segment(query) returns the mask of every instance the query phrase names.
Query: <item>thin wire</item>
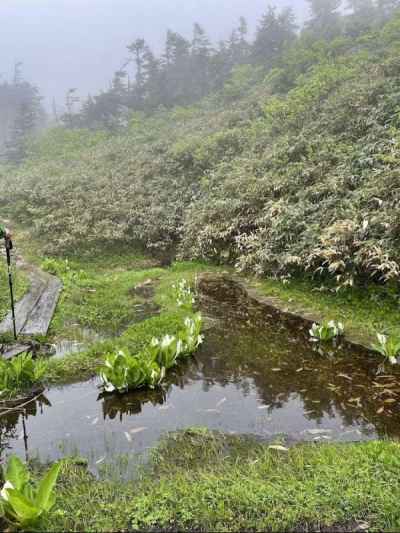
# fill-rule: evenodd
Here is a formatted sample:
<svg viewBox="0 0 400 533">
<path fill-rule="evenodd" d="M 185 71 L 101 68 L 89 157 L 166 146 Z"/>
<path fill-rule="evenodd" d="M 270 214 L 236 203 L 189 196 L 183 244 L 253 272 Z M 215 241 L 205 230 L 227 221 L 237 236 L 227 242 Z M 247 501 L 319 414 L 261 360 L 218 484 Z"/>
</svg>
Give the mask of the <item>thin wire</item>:
<svg viewBox="0 0 400 533">
<path fill-rule="evenodd" d="M 41 392 L 41 393 L 22 404 L 5 410 L 1 412 L 0 413 L 0 417 L 10 412 L 21 410 L 23 410 L 22 408 L 26 406 L 40 398 L 43 394 L 43 392 Z"/>
</svg>

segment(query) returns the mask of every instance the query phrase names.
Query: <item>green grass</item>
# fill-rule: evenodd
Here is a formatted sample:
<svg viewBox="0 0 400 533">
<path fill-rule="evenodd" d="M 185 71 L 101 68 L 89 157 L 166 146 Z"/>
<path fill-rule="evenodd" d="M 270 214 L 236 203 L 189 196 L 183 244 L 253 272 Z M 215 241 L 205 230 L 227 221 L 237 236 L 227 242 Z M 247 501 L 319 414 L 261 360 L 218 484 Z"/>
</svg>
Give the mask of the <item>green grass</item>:
<svg viewBox="0 0 400 533">
<path fill-rule="evenodd" d="M 0 321 L 2 321 L 10 310 L 10 297 L 6 262 L 0 254 Z M 13 274 L 14 292 L 16 301 L 22 297 L 28 289 L 29 285 L 29 281 L 24 271 L 18 268 L 18 269 L 13 266 Z M 0 239 L 0 247 L 2 243 Z"/>
<path fill-rule="evenodd" d="M 64 384 L 79 381 L 83 381 L 96 375 L 98 369 L 104 361 L 104 356 L 108 353 L 112 353 L 119 350 L 125 350 L 129 353 L 136 353 L 143 349 L 145 345 L 149 343 L 153 337 L 160 337 L 166 334 L 174 334 L 182 328 L 185 315 L 179 309 L 174 312 L 170 311 L 131 326 L 120 336 L 93 344 L 90 348 L 80 353 L 72 354 L 62 358 L 53 358 L 48 360 L 46 375 L 46 383 L 50 385 L 53 384 Z"/>
<path fill-rule="evenodd" d="M 313 314 L 322 319 L 340 321 L 344 323 L 346 333 L 359 339 L 368 344 L 375 339 L 375 332 L 382 332 L 400 337 L 400 296 L 397 289 L 390 286 L 371 284 L 361 287 L 354 287 L 350 289 L 343 289 L 337 292 L 329 287 L 323 287 L 323 283 L 302 278 L 304 279 L 292 279 L 288 284 L 273 279 L 257 280 L 252 280 L 250 284 L 265 295 L 278 298 L 284 303 L 285 307 L 301 314 Z"/>
<path fill-rule="evenodd" d="M 155 452 L 150 466 L 134 481 L 96 478 L 83 467 L 70 463 L 64 469 L 59 483 L 57 510 L 42 527 L 52 531 L 85 531 L 132 530 L 239 531 L 284 531 L 299 527 L 315 529 L 321 526 L 354 525 L 355 521 L 366 521 L 372 530 L 398 530 L 400 526 L 400 514 L 398 503 L 400 488 L 398 473 L 400 462 L 400 447 L 398 443 L 378 442 L 349 444 L 298 445 L 285 452 L 269 449 L 267 445 L 257 443 L 248 439 L 212 433 L 200 428 L 169 436 Z M 80 505 L 84 494 L 85 506 Z"/>
<path fill-rule="evenodd" d="M 174 264 L 168 269 L 125 270 L 127 258 L 123 257 L 124 266 L 114 265 L 107 268 L 103 263 L 99 271 L 94 270 L 93 263 L 89 263 L 89 268 L 85 263 L 70 262 L 71 271 L 83 273 L 77 277 L 63 276 L 65 288 L 49 332 L 49 339 L 64 338 L 76 338 L 79 334 L 79 327 L 86 327 L 107 337 L 104 341 L 96 342 L 85 351 L 62 358 L 49 360 L 46 374 L 48 383 L 64 383 L 87 379 L 93 376 L 103 361 L 105 354 L 121 349 L 131 353 L 137 353 L 155 337 L 160 337 L 166 334 L 173 334 L 180 330 L 187 313 L 177 306 L 172 285 L 183 278 L 193 283 L 196 275 L 201 271 L 210 270 L 209 266 L 199 263 L 186 263 Z M 160 314 L 139 322 L 135 322 L 136 315 L 134 305 L 140 302 L 140 298 L 132 296 L 132 290 L 135 285 L 148 279 L 154 279 L 155 291 L 154 301 L 160 308 Z M 87 295 L 87 289 L 89 285 L 98 287 L 98 292 Z M 107 321 L 113 324 L 112 329 L 102 326 Z M 66 326 L 72 319 L 77 326 Z"/>
<path fill-rule="evenodd" d="M 176 304 L 171 285 L 184 277 L 192 283 L 200 272 L 212 270 L 219 271 L 223 268 L 200 262 L 178 262 L 167 268 L 159 268 L 156 262 L 137 251 L 126 248 L 100 252 L 94 257 L 83 252 L 69 259 L 67 265 L 64 260 L 50 260 L 48 267 L 53 267 L 64 282 L 64 288 L 46 341 L 53 342 L 59 339 L 73 339 L 80 340 L 87 330 L 104 338 L 105 342 L 94 342 L 86 351 L 57 360 L 50 360 L 48 367 L 48 383 L 66 382 L 93 376 L 107 352 L 125 348 L 132 352 L 138 351 L 153 337 L 176 331 L 177 325 L 183 318 Z M 399 297 L 396 290 L 388 286 L 370 285 L 364 288 L 353 288 L 336 292 L 328 287 L 321 291 L 321 282 L 304 279 L 292 279 L 288 284 L 270 279 L 258 280 L 250 277 L 249 282 L 263 294 L 279 298 L 284 306 L 302 314 L 312 314 L 322 319 L 343 321 L 346 333 L 354 336 L 368 344 L 375 340 L 375 331 L 400 335 L 399 308 Z M 148 279 L 153 279 L 155 290 L 154 302 L 160 307 L 160 316 L 137 324 L 137 306 L 143 303 L 143 299 L 133 293 L 134 286 Z M 19 229 L 16 236 L 24 257 L 35 264 L 43 264 L 39 251 L 42 247 Z"/>
</svg>

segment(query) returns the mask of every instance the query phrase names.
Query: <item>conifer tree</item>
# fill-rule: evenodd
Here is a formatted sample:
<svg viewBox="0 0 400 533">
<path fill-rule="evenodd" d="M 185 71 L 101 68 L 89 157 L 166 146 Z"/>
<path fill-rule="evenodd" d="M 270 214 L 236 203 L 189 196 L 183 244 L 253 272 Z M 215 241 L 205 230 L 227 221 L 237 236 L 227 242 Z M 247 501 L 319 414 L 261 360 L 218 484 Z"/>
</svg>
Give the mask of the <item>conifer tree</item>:
<svg viewBox="0 0 400 533">
<path fill-rule="evenodd" d="M 26 88 L 30 89 L 30 94 L 27 94 L 24 99 L 19 105 L 16 116 L 7 141 L 5 145 L 5 156 L 7 161 L 16 164 L 20 164 L 27 155 L 28 141 L 30 137 L 38 127 L 41 113 L 41 108 L 40 103 L 41 99 L 36 88 L 30 87 L 27 83 Z"/>
<path fill-rule="evenodd" d="M 346 26 L 346 33 L 349 35 L 354 37 L 366 31 L 376 23 L 376 17 L 377 13 L 374 2 L 373 0 L 348 0 L 347 6 L 353 13 L 347 17 Z"/>
<path fill-rule="evenodd" d="M 258 27 L 252 53 L 253 58 L 253 62 L 264 66 L 270 68 L 274 66 L 277 59 L 282 53 L 285 47 L 296 38 L 296 32 L 295 17 L 292 9 L 288 8 L 278 14 L 275 7 L 270 6 L 267 11 L 263 16 Z"/>
<path fill-rule="evenodd" d="M 342 4 L 342 0 L 307 0 L 310 6 L 311 18 L 307 23 L 305 27 L 309 34 L 311 34 L 313 38 L 331 40 L 340 34 L 342 30 L 341 23 L 341 17 L 338 11 Z"/>
<path fill-rule="evenodd" d="M 191 48 L 191 90 L 192 100 L 196 100 L 206 95 L 211 87 L 210 72 L 211 74 L 210 63 L 210 59 L 212 51 L 210 42 L 203 28 L 196 22 L 193 29 L 193 36 Z"/>
<path fill-rule="evenodd" d="M 377 0 L 377 8 L 379 20 L 380 22 L 384 22 L 388 20 L 396 11 L 400 10 L 400 0 Z"/>
</svg>

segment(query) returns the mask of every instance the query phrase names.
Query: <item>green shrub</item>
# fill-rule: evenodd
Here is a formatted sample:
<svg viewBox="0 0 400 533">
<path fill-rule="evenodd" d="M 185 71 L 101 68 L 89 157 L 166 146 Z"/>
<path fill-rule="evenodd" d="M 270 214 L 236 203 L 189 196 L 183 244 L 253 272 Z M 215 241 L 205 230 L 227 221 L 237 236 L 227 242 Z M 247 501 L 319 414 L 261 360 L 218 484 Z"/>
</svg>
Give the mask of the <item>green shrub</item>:
<svg viewBox="0 0 400 533">
<path fill-rule="evenodd" d="M 8 462 L 7 467 L 3 473 L 5 483 L 0 493 L 1 497 L 1 502 L 6 518 L 12 523 L 14 523 L 24 528 L 29 528 L 36 525 L 45 514 L 50 512 L 55 503 L 55 498 L 54 489 L 62 463 L 55 463 L 38 484 L 31 481 L 28 469 L 17 456 L 11 456 Z"/>
<path fill-rule="evenodd" d="M 279 66 L 263 80 L 248 83 L 247 72 L 252 75 L 252 67 L 244 65 L 235 69 L 223 92 L 190 108 L 163 109 L 152 115 L 134 114 L 126 131 L 114 136 L 83 130 L 49 132 L 33 146 L 31 159 L 18 170 L 0 172 L 0 183 L 9 196 L 0 201 L 1 211 L 36 229 L 46 243 L 45 251 L 51 253 L 76 251 L 78 243 L 85 242 L 85 250 L 124 246 L 140 247 L 166 258 L 178 253 L 183 257 L 233 263 L 240 270 L 263 275 L 283 277 L 306 272 L 334 279 L 341 288 L 370 278 L 380 283 L 400 279 L 400 231 L 397 201 L 400 132 L 399 39 L 399 20 L 396 16 L 385 28 L 355 37 L 338 38 L 331 42 L 311 42 L 305 36 L 286 51 Z"/>
<path fill-rule="evenodd" d="M 45 374 L 47 366 L 47 362 L 42 359 L 33 360 L 32 355 L 30 354 L 22 354 L 10 360 L 5 360 L 0 357 L 0 397 L 10 396 L 18 392 L 32 387 L 41 383 L 41 381 Z"/>
</svg>

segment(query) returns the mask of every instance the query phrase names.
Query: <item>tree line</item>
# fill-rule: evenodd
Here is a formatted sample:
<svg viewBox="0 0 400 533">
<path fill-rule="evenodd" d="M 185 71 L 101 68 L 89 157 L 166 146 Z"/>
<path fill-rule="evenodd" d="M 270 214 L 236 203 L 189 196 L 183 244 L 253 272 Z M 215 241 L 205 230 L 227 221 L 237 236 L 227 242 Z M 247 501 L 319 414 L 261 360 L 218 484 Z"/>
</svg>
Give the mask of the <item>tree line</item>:
<svg viewBox="0 0 400 533">
<path fill-rule="evenodd" d="M 27 153 L 28 139 L 45 121 L 45 114 L 41 104 L 41 97 L 38 88 L 23 79 L 21 63 L 16 63 L 11 81 L 5 80 L 0 84 L 0 116 L 2 120 L 0 122 L 0 160 L 18 164 L 22 162 Z"/>
<path fill-rule="evenodd" d="M 143 38 L 138 38 L 128 45 L 129 58 L 115 74 L 108 90 L 87 98 L 83 103 L 79 112 L 75 112 L 79 99 L 76 95 L 76 88 L 67 92 L 66 111 L 61 120 L 68 127 L 80 127 L 116 129 L 126 124 L 130 111 L 151 112 L 161 107 L 168 108 L 181 105 L 189 105 L 223 88 L 235 68 L 241 65 L 252 65 L 261 67 L 265 73 L 278 66 L 284 52 L 299 40 L 303 44 L 318 40 L 332 40 L 341 36 L 355 37 L 374 27 L 384 24 L 400 6 L 400 0 L 338 0 L 307 0 L 310 8 L 310 17 L 300 32 L 294 12 L 291 8 L 279 10 L 270 5 L 259 21 L 254 39 L 250 41 L 248 26 L 244 17 L 240 18 L 237 28 L 233 29 L 228 39 L 213 45 L 203 27 L 195 22 L 191 40 L 172 30 L 167 31 L 164 51 L 157 57 Z"/>
<path fill-rule="evenodd" d="M 213 93 L 220 91 L 238 68 L 248 66 L 241 74 L 247 78 L 254 72 L 260 72 L 262 76 L 281 65 L 286 52 L 296 46 L 306 47 L 319 40 L 332 40 L 342 36 L 355 37 L 386 22 L 400 6 L 400 0 L 311 0 L 307 0 L 310 8 L 310 17 L 303 27 L 299 29 L 294 12 L 290 7 L 280 10 L 270 5 L 259 21 L 254 38 L 250 38 L 247 21 L 242 17 L 227 39 L 216 44 L 212 43 L 203 27 L 195 22 L 191 40 L 174 31 L 168 29 L 163 52 L 157 57 L 143 38 L 138 38 L 127 46 L 129 57 L 114 75 L 109 88 L 80 102 L 76 88 L 67 91 L 64 114 L 53 117 L 64 126 L 70 128 L 106 129 L 114 132 L 127 125 L 131 111 L 152 112 L 158 109 L 192 104 Z M 21 63 L 17 63 L 12 81 L 0 83 L 0 116 L 4 118 L 0 125 L 0 158 L 12 163 L 20 163 L 26 157 L 29 138 L 44 121 L 44 114 L 38 89 L 22 79 Z"/>
</svg>

